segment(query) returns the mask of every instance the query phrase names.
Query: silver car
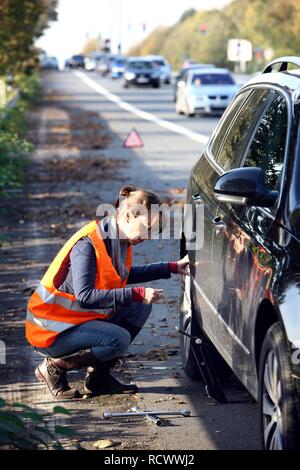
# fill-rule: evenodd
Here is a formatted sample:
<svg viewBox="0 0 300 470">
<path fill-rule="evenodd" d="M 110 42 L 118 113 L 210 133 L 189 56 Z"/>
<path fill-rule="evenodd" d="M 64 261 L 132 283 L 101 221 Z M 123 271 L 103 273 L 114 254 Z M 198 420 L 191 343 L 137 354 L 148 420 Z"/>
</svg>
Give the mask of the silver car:
<svg viewBox="0 0 300 470">
<path fill-rule="evenodd" d="M 202 113 L 223 113 L 234 97 L 240 87 L 236 84 L 234 79 L 230 72 L 226 69 L 216 68 L 204 68 L 194 69 L 188 69 L 178 84 L 176 106 L 176 112 L 180 114 L 185 114 L 191 116 Z"/>
</svg>

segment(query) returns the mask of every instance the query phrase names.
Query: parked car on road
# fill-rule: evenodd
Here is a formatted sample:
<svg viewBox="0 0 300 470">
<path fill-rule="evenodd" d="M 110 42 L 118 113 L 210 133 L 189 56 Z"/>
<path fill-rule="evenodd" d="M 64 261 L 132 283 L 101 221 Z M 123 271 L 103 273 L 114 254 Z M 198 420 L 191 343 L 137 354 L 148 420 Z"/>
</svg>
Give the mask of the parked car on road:
<svg viewBox="0 0 300 470">
<path fill-rule="evenodd" d="M 154 88 L 160 88 L 160 72 L 158 68 L 155 68 L 151 60 L 146 59 L 142 57 L 129 57 L 127 61 L 124 74 L 124 80 L 123 85 L 125 89 L 132 85 L 146 85 L 151 86 Z"/>
<path fill-rule="evenodd" d="M 177 101 L 177 97 L 178 83 L 183 80 L 183 78 L 186 72 L 191 69 L 210 68 L 212 68 L 216 66 L 212 64 L 197 63 L 193 63 L 183 67 L 179 72 L 174 78 L 174 92 L 173 99 L 175 103 Z"/>
<path fill-rule="evenodd" d="M 189 116 L 193 116 L 197 113 L 223 113 L 237 92 L 239 88 L 231 74 L 227 69 L 214 68 L 202 69 L 193 68 L 187 70 L 180 82 L 178 82 L 177 89 L 176 112 L 181 114 L 185 114 Z"/>
<path fill-rule="evenodd" d="M 149 55 L 144 57 L 151 61 L 152 61 L 154 65 L 154 67 L 158 67 L 160 71 L 160 78 L 161 82 L 166 84 L 170 84 L 171 80 L 171 66 L 167 60 L 162 56 Z"/>
<path fill-rule="evenodd" d="M 262 74 L 253 78 L 241 88 L 223 116 L 191 173 L 186 201 L 192 206 L 192 216 L 187 225 L 198 238 L 198 245 L 193 242 L 193 236 L 182 236 L 181 257 L 188 253 L 191 264 L 191 276 L 185 276 L 182 286 L 181 317 L 181 329 L 194 337 L 201 335 L 204 347 L 209 351 L 216 374 L 224 378 L 232 370 L 259 404 L 261 442 L 265 449 L 299 449 L 300 435 L 300 202 L 300 57 L 288 57 L 275 60 L 266 67 Z M 184 370 L 192 378 L 200 378 L 196 362 L 197 352 L 190 337 L 182 336 L 182 358 Z"/>
</svg>

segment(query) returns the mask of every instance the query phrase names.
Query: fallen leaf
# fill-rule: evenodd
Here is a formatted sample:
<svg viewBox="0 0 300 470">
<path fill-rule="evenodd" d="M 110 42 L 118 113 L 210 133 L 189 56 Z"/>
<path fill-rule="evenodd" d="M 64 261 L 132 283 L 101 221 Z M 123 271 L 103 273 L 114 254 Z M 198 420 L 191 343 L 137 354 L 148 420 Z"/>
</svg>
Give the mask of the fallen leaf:
<svg viewBox="0 0 300 470">
<path fill-rule="evenodd" d="M 114 446 L 115 444 L 114 442 L 109 439 L 105 439 L 103 440 L 98 440 L 93 443 L 93 447 L 95 447 L 99 449 L 102 449 Z"/>
</svg>

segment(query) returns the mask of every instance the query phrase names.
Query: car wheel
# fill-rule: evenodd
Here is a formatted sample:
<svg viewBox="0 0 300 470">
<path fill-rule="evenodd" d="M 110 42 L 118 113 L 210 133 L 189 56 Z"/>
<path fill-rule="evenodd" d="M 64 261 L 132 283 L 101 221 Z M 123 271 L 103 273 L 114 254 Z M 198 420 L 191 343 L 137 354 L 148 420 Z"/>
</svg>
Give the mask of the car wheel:
<svg viewBox="0 0 300 470">
<path fill-rule="evenodd" d="M 175 109 L 177 114 L 182 115 L 184 114 L 182 110 L 182 109 L 179 108 L 178 103 L 179 102 L 176 102 Z"/>
<path fill-rule="evenodd" d="M 233 373 L 231 369 L 222 357 L 213 344 L 207 337 L 196 320 L 191 295 L 191 276 L 182 276 L 181 298 L 180 307 L 180 330 L 193 336 L 201 336 L 203 340 L 203 344 L 210 358 L 211 362 L 220 381 L 225 382 Z M 188 377 L 194 380 L 199 380 L 203 382 L 203 378 L 199 369 L 193 352 L 191 346 L 191 339 L 187 336 L 180 334 L 180 341 L 182 365 L 183 369 Z"/>
<path fill-rule="evenodd" d="M 281 324 L 278 322 L 271 326 L 266 335 L 263 343 L 260 357 L 259 372 L 259 400 L 260 422 L 261 439 L 263 444 L 263 448 L 267 450 L 293 450 L 299 447 L 300 432 L 299 420 L 297 412 L 298 401 L 294 384 L 290 359 L 290 355 L 287 348 L 284 331 Z"/>
<path fill-rule="evenodd" d="M 190 111 L 190 109 L 189 105 L 187 101 L 185 101 L 185 107 L 186 111 L 185 114 L 189 117 L 191 118 L 195 116 L 195 113 Z"/>
</svg>

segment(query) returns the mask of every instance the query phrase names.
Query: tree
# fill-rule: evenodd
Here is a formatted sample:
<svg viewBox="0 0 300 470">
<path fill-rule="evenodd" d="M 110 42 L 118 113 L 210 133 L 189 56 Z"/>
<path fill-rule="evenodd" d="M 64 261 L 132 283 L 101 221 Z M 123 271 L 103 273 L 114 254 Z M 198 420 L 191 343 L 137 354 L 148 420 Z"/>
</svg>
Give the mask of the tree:
<svg viewBox="0 0 300 470">
<path fill-rule="evenodd" d="M 195 15 L 198 12 L 193 8 L 189 8 L 191 9 L 186 10 L 181 16 L 179 20 L 179 23 L 183 22 L 188 18 Z"/>
<path fill-rule="evenodd" d="M 36 59 L 36 52 L 34 46 L 34 40 L 41 36 L 48 23 L 56 19 L 56 13 L 55 11 L 57 0 L 1 0 L 0 7 L 0 75 L 13 74 L 23 71 L 25 71 L 34 66 Z"/>
<path fill-rule="evenodd" d="M 252 43 L 253 49 L 261 51 L 272 48 L 275 56 L 290 55 L 300 55 L 300 37 L 299 33 L 300 13 L 300 0 L 234 0 L 221 9 L 195 12 L 191 9 L 186 11 L 174 26 L 167 28 L 158 28 L 154 31 L 140 44 L 134 48 L 134 53 L 151 54 L 164 54 L 175 68 L 180 67 L 184 59 L 188 57 L 200 62 L 213 63 L 217 65 L 233 67 L 233 63 L 227 62 L 227 45 L 228 39 L 233 38 L 247 39 Z M 263 58 L 256 59 L 255 54 L 252 62 L 247 65 L 249 70 L 258 70 L 264 65 L 261 61 L 266 62 Z M 207 24 L 206 34 L 199 34 L 199 24 Z"/>
<path fill-rule="evenodd" d="M 89 38 L 86 42 L 82 50 L 82 54 L 84 55 L 88 55 L 93 52 L 96 52 L 100 50 L 100 41 L 101 41 L 100 37 L 98 38 Z"/>
</svg>

